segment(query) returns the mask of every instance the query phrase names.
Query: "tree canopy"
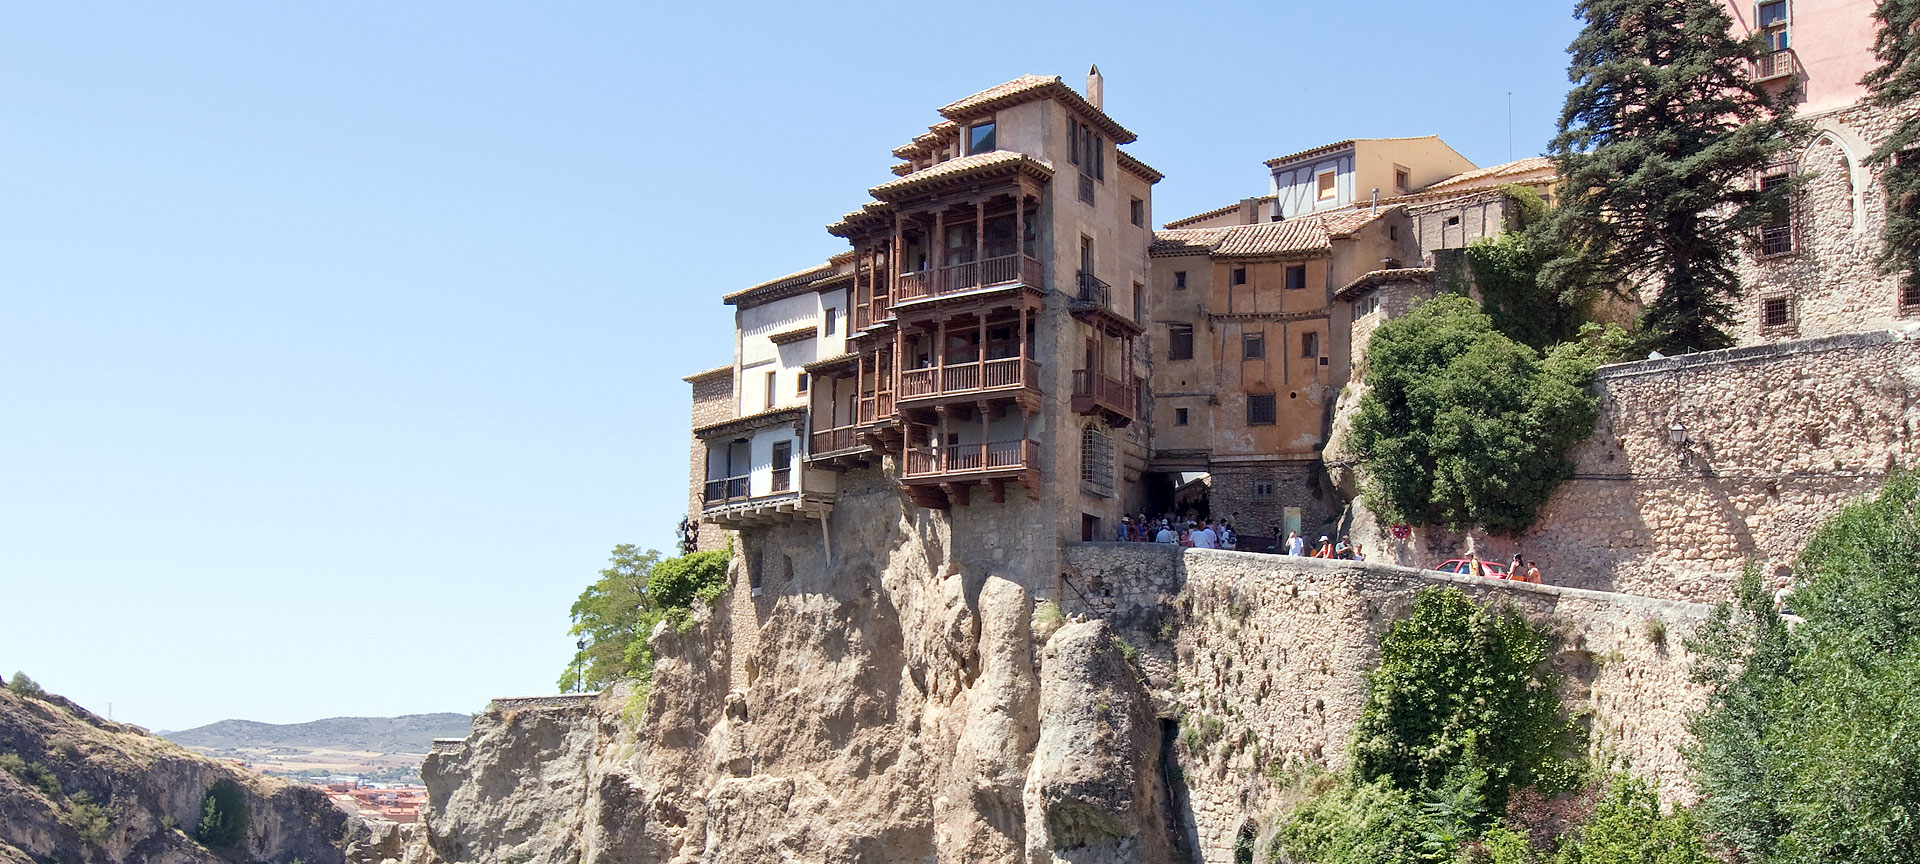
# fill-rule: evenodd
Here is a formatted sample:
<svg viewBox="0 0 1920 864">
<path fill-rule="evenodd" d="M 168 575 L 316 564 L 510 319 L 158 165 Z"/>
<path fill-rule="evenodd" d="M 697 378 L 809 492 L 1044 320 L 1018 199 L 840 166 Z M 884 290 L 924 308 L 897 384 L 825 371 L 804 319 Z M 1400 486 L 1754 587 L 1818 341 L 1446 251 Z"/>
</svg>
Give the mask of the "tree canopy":
<svg viewBox="0 0 1920 864">
<path fill-rule="evenodd" d="M 1515 533 L 1531 525 L 1559 482 L 1572 473 L 1567 451 L 1591 432 L 1599 404 L 1590 391 L 1594 368 L 1617 346 L 1617 337 L 1602 338 L 1592 329 L 1589 339 L 1553 347 L 1544 355 L 1496 331 L 1489 317 L 1466 297 L 1442 295 L 1379 327 L 1369 341 L 1365 393 L 1353 425 L 1353 454 L 1367 461 L 1369 503 L 1385 516 L 1403 521 L 1453 525 L 1476 524 L 1494 532 Z"/>
<path fill-rule="evenodd" d="M 1562 253 L 1542 269 L 1543 279 L 1569 297 L 1602 287 L 1619 291 L 1621 279 L 1653 291 L 1639 324 L 1641 346 L 1670 353 L 1726 347 L 1741 285 L 1733 264 L 1743 230 L 1758 226 L 1786 205 L 1790 185 L 1758 189 L 1752 178 L 1805 129 L 1792 119 L 1789 101 L 1770 94 L 1755 80 L 1751 65 L 1762 53 L 1759 38 L 1735 39 L 1722 0 L 1579 0 L 1575 14 L 1587 23 L 1570 47 L 1570 88 L 1550 151 L 1567 185 L 1551 222 Z"/>
<path fill-rule="evenodd" d="M 1865 161 L 1880 167 L 1889 200 L 1879 262 L 1884 272 L 1901 275 L 1908 285 L 1920 284 L 1920 161 L 1894 158 L 1920 142 L 1920 115 L 1908 115 Z M 1920 0 L 1880 0 L 1873 14 L 1878 23 L 1874 53 L 1880 64 L 1860 82 L 1868 87 L 1873 104 L 1885 109 L 1896 109 L 1920 96 Z"/>
<path fill-rule="evenodd" d="M 649 680 L 654 658 L 649 638 L 660 621 L 683 622 L 696 602 L 711 603 L 725 588 L 729 551 L 699 552 L 663 560 L 657 550 L 642 550 L 630 544 L 619 544 L 612 551 L 611 566 L 600 571 L 600 578 L 583 590 L 570 609 L 572 624 L 569 633 L 580 640 L 580 648 L 557 683 L 564 693 L 596 689 L 622 679 Z"/>
</svg>

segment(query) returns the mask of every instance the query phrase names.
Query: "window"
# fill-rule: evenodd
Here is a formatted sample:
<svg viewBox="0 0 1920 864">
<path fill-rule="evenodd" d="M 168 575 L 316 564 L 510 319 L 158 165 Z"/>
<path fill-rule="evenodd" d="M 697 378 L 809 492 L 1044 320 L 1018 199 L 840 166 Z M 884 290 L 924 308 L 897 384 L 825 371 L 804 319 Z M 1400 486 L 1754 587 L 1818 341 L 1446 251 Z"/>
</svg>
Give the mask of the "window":
<svg viewBox="0 0 1920 864">
<path fill-rule="evenodd" d="M 1144 226 L 1145 218 L 1144 202 L 1141 199 L 1133 198 L 1130 204 L 1130 219 L 1132 225 L 1139 226 Z"/>
<path fill-rule="evenodd" d="M 1079 200 L 1089 205 L 1093 205 L 1095 201 L 1094 179 L 1090 175 L 1083 173 L 1079 175 Z"/>
<path fill-rule="evenodd" d="M 1168 360 L 1183 360 L 1192 359 L 1194 350 L 1193 337 L 1193 326 L 1186 324 L 1168 324 Z"/>
<path fill-rule="evenodd" d="M 1316 177 L 1317 189 L 1316 200 L 1322 202 L 1335 200 L 1337 193 L 1336 185 L 1337 175 L 1336 170 L 1331 169 L 1318 173 Z"/>
<path fill-rule="evenodd" d="M 1073 119 L 1070 123 L 1070 162 L 1080 167 L 1083 180 L 1083 188 L 1095 180 L 1104 180 L 1104 143 L 1098 134 L 1088 126 Z M 1081 197 L 1091 203 L 1091 191 Z"/>
<path fill-rule="evenodd" d="M 1356 319 L 1375 313 L 1379 309 L 1380 299 L 1378 292 L 1372 292 L 1362 299 L 1354 303 L 1352 317 Z"/>
<path fill-rule="evenodd" d="M 1253 497 L 1257 499 L 1273 499 L 1275 492 L 1275 483 L 1271 480 L 1255 480 L 1253 483 Z"/>
<path fill-rule="evenodd" d="M 1318 333 L 1310 331 L 1302 334 L 1301 339 L 1302 352 L 1301 357 L 1316 357 L 1320 356 Z"/>
<path fill-rule="evenodd" d="M 1306 287 L 1306 265 L 1288 265 L 1285 270 L 1285 287 L 1290 290 L 1300 290 Z"/>
<path fill-rule="evenodd" d="M 1457 226 L 1461 224 L 1461 217 L 1457 215 L 1453 216 L 1449 216 L 1445 221 L 1445 226 Z"/>
<path fill-rule="evenodd" d="M 791 487 L 791 472 L 793 445 L 791 441 L 782 441 L 773 443 L 771 464 L 772 472 L 771 491 L 776 493 L 789 491 Z"/>
<path fill-rule="evenodd" d="M 1266 425 L 1274 425 L 1276 421 L 1276 401 L 1275 394 L 1248 394 L 1246 406 L 1247 424 L 1251 426 Z"/>
<path fill-rule="evenodd" d="M 838 309 L 829 306 L 825 311 L 823 326 L 823 335 L 828 336 L 835 335 L 837 328 L 837 323 Z"/>
<path fill-rule="evenodd" d="M 1245 333 L 1242 340 L 1243 358 L 1247 360 L 1264 358 L 1264 333 Z"/>
<path fill-rule="evenodd" d="M 1231 280 L 1231 284 L 1236 286 L 1247 284 L 1247 269 L 1243 267 L 1232 269 Z"/>
<path fill-rule="evenodd" d="M 1174 281 L 1173 290 L 1185 290 L 1187 287 L 1187 275 L 1186 271 L 1176 271 L 1174 274 Z"/>
<path fill-rule="evenodd" d="M 1915 281 L 1910 278 L 1902 283 L 1900 291 L 1901 309 L 1903 314 L 1920 311 L 1920 281 Z"/>
<path fill-rule="evenodd" d="M 1174 426 L 1187 426 L 1189 423 L 1189 409 L 1185 408 L 1176 408 L 1174 414 Z"/>
<path fill-rule="evenodd" d="M 1760 229 L 1761 254 L 1765 256 L 1785 254 L 1793 251 L 1792 207 L 1790 197 L 1768 216 L 1768 220 Z M 1759 187 L 1763 191 L 1783 187 L 1789 181 L 1789 174 L 1784 171 L 1776 171 L 1762 176 Z"/>
<path fill-rule="evenodd" d="M 1112 444 L 1110 438 L 1097 423 L 1090 423 L 1083 428 L 1081 459 L 1081 478 L 1087 490 L 1103 497 L 1110 497 L 1114 489 Z"/>
<path fill-rule="evenodd" d="M 1791 327 L 1792 322 L 1791 313 L 1791 298 L 1784 296 L 1765 298 L 1762 302 L 1761 326 L 1763 330 L 1771 330 Z"/>
<path fill-rule="evenodd" d="M 967 151 L 968 155 L 990 152 L 996 149 L 995 123 L 990 121 L 971 126 L 968 130 L 968 144 Z"/>
<path fill-rule="evenodd" d="M 1408 169 L 1399 166 L 1395 166 L 1394 179 L 1396 191 L 1403 194 L 1410 190 L 1410 173 Z"/>
<path fill-rule="evenodd" d="M 776 400 L 777 372 L 773 371 L 768 371 L 765 375 L 765 409 L 770 410 L 775 407 Z"/>
<path fill-rule="evenodd" d="M 1389 240 L 1398 240 L 1397 225 L 1389 225 Z"/>
<path fill-rule="evenodd" d="M 796 391 L 798 395 L 807 395 L 810 384 L 810 378 L 809 374 L 805 372 L 801 372 L 796 376 L 797 386 Z"/>
<path fill-rule="evenodd" d="M 1773 1 L 1760 3 L 1758 12 L 1759 26 L 1764 28 L 1787 23 L 1787 0 L 1771 0 Z"/>
</svg>

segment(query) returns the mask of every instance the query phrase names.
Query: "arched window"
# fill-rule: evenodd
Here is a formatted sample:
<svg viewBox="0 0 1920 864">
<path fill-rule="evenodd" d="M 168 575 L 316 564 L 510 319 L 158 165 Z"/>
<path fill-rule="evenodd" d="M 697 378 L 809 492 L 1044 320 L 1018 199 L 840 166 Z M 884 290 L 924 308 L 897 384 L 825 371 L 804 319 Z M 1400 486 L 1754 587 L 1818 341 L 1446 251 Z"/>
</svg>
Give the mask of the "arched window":
<svg viewBox="0 0 1920 864">
<path fill-rule="evenodd" d="M 1102 497 L 1111 497 L 1114 490 L 1112 442 L 1104 427 L 1099 422 L 1090 422 L 1083 429 L 1081 448 L 1081 478 L 1086 489 Z"/>
</svg>

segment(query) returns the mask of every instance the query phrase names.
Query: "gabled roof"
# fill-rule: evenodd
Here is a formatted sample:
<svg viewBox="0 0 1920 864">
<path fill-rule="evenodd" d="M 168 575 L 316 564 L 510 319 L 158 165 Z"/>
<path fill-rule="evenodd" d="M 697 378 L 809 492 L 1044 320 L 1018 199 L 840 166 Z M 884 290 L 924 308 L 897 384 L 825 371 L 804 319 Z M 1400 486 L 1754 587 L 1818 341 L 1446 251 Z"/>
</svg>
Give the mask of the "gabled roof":
<svg viewBox="0 0 1920 864">
<path fill-rule="evenodd" d="M 1437 135 L 1349 139 L 1315 147 L 1264 161 L 1266 165 L 1271 168 L 1312 156 L 1316 156 L 1341 150 L 1363 142 L 1384 141 L 1408 141 L 1428 139 L 1440 140 Z"/>
<path fill-rule="evenodd" d="M 1206 254 L 1216 257 L 1248 258 L 1281 255 L 1309 254 L 1331 251 L 1332 240 L 1349 236 L 1367 224 L 1392 212 L 1394 207 L 1376 211 L 1345 211 L 1328 214 L 1302 216 L 1282 221 L 1227 227 L 1164 229 L 1155 233 L 1148 252 L 1153 257 Z"/>
<path fill-rule="evenodd" d="M 1244 201 L 1217 208 L 1197 214 L 1164 223 L 1164 228 L 1178 228 L 1196 222 L 1216 217 L 1230 213 L 1240 208 Z M 1277 196 L 1270 195 L 1247 199 L 1257 203 L 1277 201 Z"/>
<path fill-rule="evenodd" d="M 1137 141 L 1137 136 L 1114 121 L 1100 109 L 1094 107 L 1077 92 L 1063 83 L 1060 76 L 1038 76 L 1029 74 L 979 92 L 944 106 L 938 113 L 950 120 L 960 123 L 991 113 L 1001 108 L 1047 98 L 1057 99 L 1084 116 L 1108 138 L 1118 145 Z"/>
<path fill-rule="evenodd" d="M 723 296 L 723 304 L 739 306 L 753 306 L 809 290 L 814 284 L 831 276 L 834 268 L 831 264 L 822 264 L 755 285 Z"/>
<path fill-rule="evenodd" d="M 1348 300 L 1373 287 L 1392 282 L 1430 283 L 1435 272 L 1434 268 L 1427 267 L 1419 268 L 1396 268 L 1371 271 L 1358 277 L 1334 293 L 1334 300 Z"/>
<path fill-rule="evenodd" d="M 997 176 L 1024 171 L 1042 179 L 1050 178 L 1054 170 L 1045 161 L 1016 152 L 995 150 L 991 152 L 962 157 L 946 161 L 872 188 L 870 194 L 883 201 L 896 201 L 950 183 L 971 179 Z"/>
<path fill-rule="evenodd" d="M 1536 156 L 1462 173 L 1430 185 L 1418 191 L 1414 195 L 1442 194 L 1495 186 L 1527 180 L 1551 180 L 1556 167 L 1550 158 Z"/>
</svg>

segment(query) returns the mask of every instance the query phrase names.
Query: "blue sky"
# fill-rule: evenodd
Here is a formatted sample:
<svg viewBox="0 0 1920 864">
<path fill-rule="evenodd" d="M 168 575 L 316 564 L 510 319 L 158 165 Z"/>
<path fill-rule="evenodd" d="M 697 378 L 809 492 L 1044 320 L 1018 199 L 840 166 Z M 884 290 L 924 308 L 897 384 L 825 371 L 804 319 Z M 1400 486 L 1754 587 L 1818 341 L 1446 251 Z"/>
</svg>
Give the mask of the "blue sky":
<svg viewBox="0 0 1920 864">
<path fill-rule="evenodd" d="M 1566 90 L 1564 48 L 1577 31 L 1570 2 L 1378 3 L 960 5 L 941 15 L 899 4 L 10 4 L 0 11 L 0 623 L 0 675 L 21 668 L 51 689 L 126 721 L 175 730 L 230 717 L 287 723 L 330 716 L 478 710 L 489 697 L 548 692 L 571 651 L 566 608 L 621 541 L 666 548 L 686 504 L 687 374 L 730 360 L 728 292 L 811 265 L 844 248 L 822 229 L 890 175 L 890 150 L 937 121 L 937 106 L 1023 73 L 1061 74 L 1078 87 L 1089 62 L 1101 65 L 1109 114 L 1141 136 L 1129 151 L 1169 175 L 1155 193 L 1161 222 L 1266 191 L 1261 160 L 1343 138 L 1436 133 L 1481 166 L 1542 151 Z"/>
</svg>

